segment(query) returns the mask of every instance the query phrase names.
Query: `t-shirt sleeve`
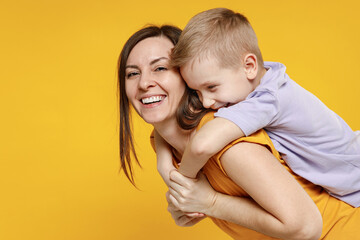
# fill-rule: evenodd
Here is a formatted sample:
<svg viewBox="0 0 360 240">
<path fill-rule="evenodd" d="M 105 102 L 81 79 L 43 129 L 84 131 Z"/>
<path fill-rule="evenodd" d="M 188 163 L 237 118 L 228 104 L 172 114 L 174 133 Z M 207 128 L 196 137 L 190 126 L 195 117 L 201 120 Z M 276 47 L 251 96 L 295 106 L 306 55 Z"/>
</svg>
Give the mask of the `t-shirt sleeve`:
<svg viewBox="0 0 360 240">
<path fill-rule="evenodd" d="M 216 114 L 215 112 L 215 116 L 224 118 L 233 122 L 244 132 L 245 136 L 248 136 L 257 131 L 268 126 L 273 122 L 276 117 L 278 113 L 278 101 L 276 97 L 272 92 L 264 91 L 258 91 L 250 94 L 247 99 L 234 105 L 230 106 L 226 108 L 220 108 Z"/>
<path fill-rule="evenodd" d="M 225 175 L 227 175 L 222 165 L 221 160 L 220 160 L 223 154 L 229 149 L 235 145 L 239 143 L 244 142 L 252 143 L 262 145 L 262 146 L 267 148 L 280 162 L 281 158 L 279 152 L 277 152 L 266 132 L 262 129 L 247 137 L 243 137 L 236 140 L 235 140 L 229 144 L 219 152 L 215 155 L 213 157 L 216 162 Z M 240 157 L 239 155 L 239 159 L 240 161 Z"/>
<path fill-rule="evenodd" d="M 150 135 L 150 143 L 155 153 L 156 153 L 155 140 L 154 134 L 154 130 L 153 129 Z"/>
</svg>

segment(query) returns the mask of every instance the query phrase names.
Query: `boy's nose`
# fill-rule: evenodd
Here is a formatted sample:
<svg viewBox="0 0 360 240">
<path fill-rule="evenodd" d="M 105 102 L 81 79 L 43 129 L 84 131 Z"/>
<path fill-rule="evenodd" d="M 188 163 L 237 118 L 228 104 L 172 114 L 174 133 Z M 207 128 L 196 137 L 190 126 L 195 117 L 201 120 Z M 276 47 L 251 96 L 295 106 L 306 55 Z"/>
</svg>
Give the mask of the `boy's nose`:
<svg viewBox="0 0 360 240">
<path fill-rule="evenodd" d="M 205 108 L 213 108 L 215 103 L 216 102 L 212 99 L 207 98 L 203 98 L 203 99 L 202 103 Z"/>
</svg>

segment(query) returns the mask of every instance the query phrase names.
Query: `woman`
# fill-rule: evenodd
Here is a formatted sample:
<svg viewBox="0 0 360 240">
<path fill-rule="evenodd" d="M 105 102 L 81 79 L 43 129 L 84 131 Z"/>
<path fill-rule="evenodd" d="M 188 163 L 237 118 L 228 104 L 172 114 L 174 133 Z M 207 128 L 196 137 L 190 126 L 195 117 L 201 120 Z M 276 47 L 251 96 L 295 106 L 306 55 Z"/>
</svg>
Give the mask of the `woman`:
<svg viewBox="0 0 360 240">
<path fill-rule="evenodd" d="M 205 177 L 201 173 L 198 180 L 186 179 L 174 170 L 171 174 L 170 196 L 168 193 L 169 210 L 178 225 L 192 225 L 202 219 L 195 214 L 186 215 L 186 212 L 201 212 L 212 218 L 215 223 L 235 239 L 273 239 L 271 237 L 289 239 L 337 239 L 345 233 L 345 239 L 356 239 L 353 226 L 360 221 L 360 212 L 342 202 L 331 197 L 320 188 L 291 173 L 282 160 L 264 131 L 260 131 L 249 137 L 238 139 L 210 160 L 203 169 L 205 174 L 215 191 L 210 186 Z M 121 166 L 129 180 L 133 183 L 130 154 L 131 150 L 137 160 L 131 137 L 129 114 L 129 104 L 131 104 L 140 116 L 147 122 L 153 125 L 155 130 L 172 148 L 174 159 L 180 159 L 187 143 L 196 130 L 192 127 L 197 126 L 201 119 L 198 128 L 213 117 L 211 113 L 206 114 L 198 107 L 198 103 L 186 86 L 177 70 L 168 68 L 170 51 L 176 43 L 181 31 L 175 27 L 164 26 L 145 28 L 137 32 L 128 40 L 123 49 L 119 61 L 120 107 L 120 144 Z M 181 126 L 188 126 L 188 130 L 181 128 L 177 119 L 177 111 L 186 113 L 186 119 L 179 118 Z"/>
</svg>

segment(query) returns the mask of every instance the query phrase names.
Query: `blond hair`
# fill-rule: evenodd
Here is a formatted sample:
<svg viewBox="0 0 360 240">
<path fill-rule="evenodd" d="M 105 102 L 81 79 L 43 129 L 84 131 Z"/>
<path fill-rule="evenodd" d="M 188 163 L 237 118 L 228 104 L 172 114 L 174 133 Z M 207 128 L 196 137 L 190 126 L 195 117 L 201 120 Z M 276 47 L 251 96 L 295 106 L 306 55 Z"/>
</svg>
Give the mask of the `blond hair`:
<svg viewBox="0 0 360 240">
<path fill-rule="evenodd" d="M 222 67 L 238 67 L 242 62 L 242 55 L 251 53 L 257 56 L 258 64 L 262 66 L 263 62 L 256 35 L 252 27 L 246 17 L 241 14 L 225 8 L 215 8 L 200 13 L 196 15 L 188 22 L 181 35 L 178 43 L 174 48 L 171 55 L 171 65 L 174 67 L 181 67 L 190 61 L 196 59 L 200 60 L 209 57 L 215 57 Z"/>
</svg>

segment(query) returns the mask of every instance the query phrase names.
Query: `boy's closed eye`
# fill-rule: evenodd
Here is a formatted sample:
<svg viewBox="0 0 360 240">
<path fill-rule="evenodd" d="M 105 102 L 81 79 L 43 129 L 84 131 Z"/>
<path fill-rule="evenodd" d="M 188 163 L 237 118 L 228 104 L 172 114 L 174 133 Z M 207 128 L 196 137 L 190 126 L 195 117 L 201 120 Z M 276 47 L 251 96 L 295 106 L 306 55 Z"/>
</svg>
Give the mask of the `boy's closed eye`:
<svg viewBox="0 0 360 240">
<path fill-rule="evenodd" d="M 210 91 L 215 91 L 217 87 L 217 85 L 210 85 L 206 87 L 208 88 L 207 89 Z"/>
</svg>

